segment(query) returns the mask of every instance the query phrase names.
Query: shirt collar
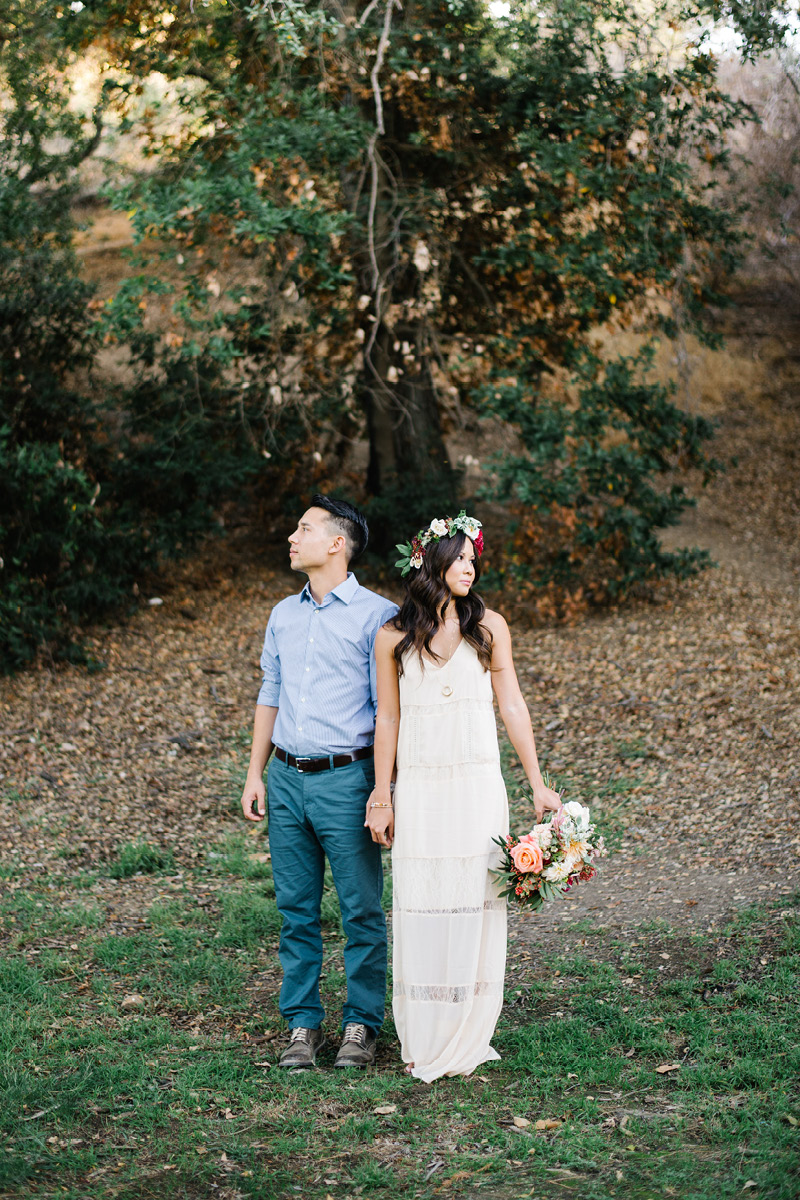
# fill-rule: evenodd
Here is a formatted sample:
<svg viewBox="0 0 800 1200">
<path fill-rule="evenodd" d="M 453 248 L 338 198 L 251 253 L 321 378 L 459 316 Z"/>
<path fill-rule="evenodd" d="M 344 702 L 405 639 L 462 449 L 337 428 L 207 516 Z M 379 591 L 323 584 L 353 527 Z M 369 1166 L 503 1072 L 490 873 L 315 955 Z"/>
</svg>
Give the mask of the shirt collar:
<svg viewBox="0 0 800 1200">
<path fill-rule="evenodd" d="M 345 580 L 341 583 L 323 598 L 323 605 L 328 595 L 335 597 L 348 605 L 351 601 L 358 590 L 359 584 L 354 574 L 350 571 Z M 307 582 L 301 594 L 301 600 L 308 600 L 315 603 L 310 588 L 310 583 Z"/>
</svg>

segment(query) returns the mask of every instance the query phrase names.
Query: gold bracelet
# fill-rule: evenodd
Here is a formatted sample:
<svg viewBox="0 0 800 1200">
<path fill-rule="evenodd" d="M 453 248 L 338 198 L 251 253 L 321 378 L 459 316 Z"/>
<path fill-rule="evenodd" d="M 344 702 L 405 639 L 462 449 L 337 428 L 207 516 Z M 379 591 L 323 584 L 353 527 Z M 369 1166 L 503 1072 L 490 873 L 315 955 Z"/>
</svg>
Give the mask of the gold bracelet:
<svg viewBox="0 0 800 1200">
<path fill-rule="evenodd" d="M 374 802 L 370 804 L 370 809 L 377 807 L 380 808 L 393 808 L 393 805 L 391 803 L 379 802 Z"/>
</svg>

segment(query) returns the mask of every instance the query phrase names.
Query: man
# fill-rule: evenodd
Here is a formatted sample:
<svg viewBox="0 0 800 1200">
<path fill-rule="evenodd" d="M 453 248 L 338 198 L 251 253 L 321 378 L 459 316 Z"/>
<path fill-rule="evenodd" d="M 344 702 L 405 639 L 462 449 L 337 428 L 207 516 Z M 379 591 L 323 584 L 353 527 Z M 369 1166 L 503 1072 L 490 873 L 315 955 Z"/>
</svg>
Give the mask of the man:
<svg viewBox="0 0 800 1200">
<path fill-rule="evenodd" d="M 381 902 L 383 876 L 379 849 L 364 826 L 365 805 L 374 785 L 373 749 L 376 695 L 373 646 L 378 629 L 398 611 L 395 604 L 360 586 L 348 567 L 366 547 L 369 532 L 364 516 L 350 504 L 316 494 L 290 538 L 290 568 L 309 577 L 304 590 L 277 603 L 270 616 L 262 656 L 263 681 L 256 708 L 251 759 L 241 804 L 246 818 L 257 822 L 265 816 L 264 768 L 274 748 L 268 775 L 269 837 L 277 904 L 283 918 L 279 953 L 283 974 L 279 1009 L 291 1028 L 290 1042 L 280 1057 L 280 1066 L 293 1069 L 312 1068 L 325 1040 L 321 1027 L 324 1016 L 319 989 L 322 955 L 320 913 L 325 857 L 329 860 L 339 900 L 346 939 L 344 957 L 348 991 L 342 1017 L 343 1036 L 335 1067 L 366 1066 L 374 1062 L 376 1037 L 383 1019 L 386 975 L 386 927 Z"/>
</svg>

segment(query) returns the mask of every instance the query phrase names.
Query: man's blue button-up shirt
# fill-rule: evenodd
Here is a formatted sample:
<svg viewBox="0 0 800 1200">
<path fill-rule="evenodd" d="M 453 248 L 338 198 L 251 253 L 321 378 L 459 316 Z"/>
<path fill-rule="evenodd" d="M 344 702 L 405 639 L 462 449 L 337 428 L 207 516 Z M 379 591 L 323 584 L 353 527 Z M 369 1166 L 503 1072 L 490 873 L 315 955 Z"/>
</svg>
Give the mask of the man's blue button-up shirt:
<svg viewBox="0 0 800 1200">
<path fill-rule="evenodd" d="M 272 742 L 294 756 L 315 756 L 342 753 L 373 744 L 376 706 L 376 681 L 374 646 L 377 630 L 397 612 L 397 605 L 360 585 L 351 573 L 317 605 L 307 583 L 302 592 L 280 601 L 273 610 L 268 623 L 261 660 L 263 679 L 257 703 L 278 708 Z"/>
</svg>

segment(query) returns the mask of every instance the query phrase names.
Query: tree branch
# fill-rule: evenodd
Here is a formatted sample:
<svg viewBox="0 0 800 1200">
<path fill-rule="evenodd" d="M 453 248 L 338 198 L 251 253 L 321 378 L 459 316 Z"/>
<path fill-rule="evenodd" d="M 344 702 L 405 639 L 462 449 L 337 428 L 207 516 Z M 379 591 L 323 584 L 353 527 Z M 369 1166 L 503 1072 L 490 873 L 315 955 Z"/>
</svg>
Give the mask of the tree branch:
<svg viewBox="0 0 800 1200">
<path fill-rule="evenodd" d="M 51 155 L 43 157 L 39 165 L 31 168 L 21 181 L 28 187 L 48 177 L 61 168 L 75 168 L 95 151 L 100 142 L 103 131 L 103 109 L 99 104 L 95 109 L 92 117 L 94 128 L 93 134 L 82 143 L 61 155 Z"/>
<path fill-rule="evenodd" d="M 382 97 L 379 80 L 379 75 L 389 43 L 393 9 L 398 0 L 386 0 L 386 5 L 383 27 L 377 49 L 375 62 L 370 76 L 376 112 L 376 126 L 369 140 L 367 154 L 370 165 L 371 179 L 367 232 L 370 260 L 372 267 L 372 282 L 373 290 L 378 290 L 380 279 L 380 271 L 376 254 L 374 230 L 379 184 L 379 171 L 376 150 L 378 138 L 385 134 Z"/>
</svg>

